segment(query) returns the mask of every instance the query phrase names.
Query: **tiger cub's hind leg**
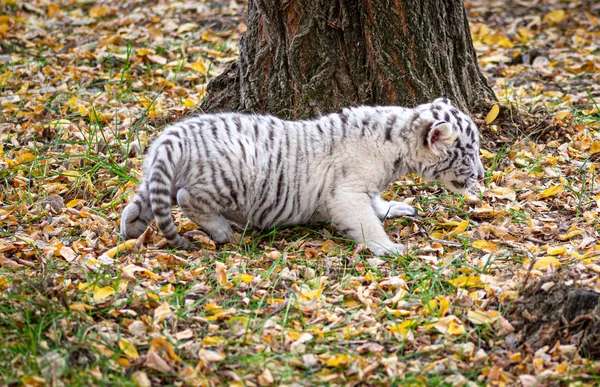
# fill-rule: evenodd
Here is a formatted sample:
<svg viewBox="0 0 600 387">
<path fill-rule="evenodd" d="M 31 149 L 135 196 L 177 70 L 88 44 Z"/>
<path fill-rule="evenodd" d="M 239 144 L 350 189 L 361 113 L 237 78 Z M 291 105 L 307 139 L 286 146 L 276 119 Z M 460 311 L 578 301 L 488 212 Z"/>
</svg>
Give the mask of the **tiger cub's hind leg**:
<svg viewBox="0 0 600 387">
<path fill-rule="evenodd" d="M 180 188 L 177 193 L 177 201 L 181 209 L 186 216 L 200 227 L 204 231 L 209 234 L 214 241 L 221 244 L 229 241 L 233 233 L 231 226 L 225 218 L 219 214 L 216 204 L 212 206 L 203 199 L 199 197 L 195 197 L 185 188 Z"/>
<path fill-rule="evenodd" d="M 128 239 L 133 239 L 138 237 L 143 233 L 154 218 L 149 200 L 144 193 L 141 192 L 135 195 L 123 211 L 120 224 L 120 232 L 122 236 Z"/>
</svg>

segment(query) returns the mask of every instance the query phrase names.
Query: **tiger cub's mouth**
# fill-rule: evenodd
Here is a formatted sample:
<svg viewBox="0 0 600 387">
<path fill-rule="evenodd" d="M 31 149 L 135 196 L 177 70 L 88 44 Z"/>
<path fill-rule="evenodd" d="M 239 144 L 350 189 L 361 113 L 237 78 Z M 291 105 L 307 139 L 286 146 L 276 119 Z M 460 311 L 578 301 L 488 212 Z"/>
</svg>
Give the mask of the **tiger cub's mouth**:
<svg viewBox="0 0 600 387">
<path fill-rule="evenodd" d="M 477 186 L 477 179 L 471 178 L 467 178 L 467 179 L 460 181 L 462 180 L 451 180 L 449 186 L 448 185 L 449 190 L 455 193 L 464 193 L 473 189 Z"/>
</svg>

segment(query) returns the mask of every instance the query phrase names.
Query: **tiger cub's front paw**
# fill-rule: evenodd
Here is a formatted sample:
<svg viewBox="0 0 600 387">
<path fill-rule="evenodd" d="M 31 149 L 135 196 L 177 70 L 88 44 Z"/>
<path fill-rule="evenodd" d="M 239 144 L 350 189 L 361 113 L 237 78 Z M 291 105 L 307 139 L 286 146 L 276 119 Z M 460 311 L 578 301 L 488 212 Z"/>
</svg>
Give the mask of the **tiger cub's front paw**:
<svg viewBox="0 0 600 387">
<path fill-rule="evenodd" d="M 390 243 L 389 245 L 386 244 L 385 246 L 378 244 L 372 243 L 374 244 L 368 244 L 367 246 L 371 252 L 375 255 L 380 256 L 385 255 L 390 256 L 401 255 L 405 250 L 405 246 L 401 244 Z"/>
<path fill-rule="evenodd" d="M 397 201 L 389 201 L 389 208 L 386 214 L 386 218 L 390 218 L 411 215 L 417 214 L 415 208 L 403 202 Z"/>
</svg>

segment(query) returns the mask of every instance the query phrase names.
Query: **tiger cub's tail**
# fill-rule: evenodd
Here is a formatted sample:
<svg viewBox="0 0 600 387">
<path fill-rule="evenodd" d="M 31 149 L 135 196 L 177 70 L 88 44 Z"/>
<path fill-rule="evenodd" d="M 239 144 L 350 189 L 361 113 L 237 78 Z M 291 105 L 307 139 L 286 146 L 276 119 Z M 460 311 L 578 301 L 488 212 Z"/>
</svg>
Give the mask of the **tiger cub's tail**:
<svg viewBox="0 0 600 387">
<path fill-rule="evenodd" d="M 150 160 L 146 168 L 145 181 L 141 184 L 139 193 L 133 197 L 132 201 L 123 211 L 121 222 L 121 234 L 127 238 L 136 238 L 144 232 L 150 222 L 155 219 L 158 226 L 167 242 L 173 247 L 192 248 L 191 244 L 187 242 L 179 235 L 171 214 L 171 206 L 176 193 L 175 182 L 177 167 L 181 158 L 182 147 L 179 146 L 179 137 L 174 135 L 163 135 L 151 145 L 147 158 Z"/>
</svg>

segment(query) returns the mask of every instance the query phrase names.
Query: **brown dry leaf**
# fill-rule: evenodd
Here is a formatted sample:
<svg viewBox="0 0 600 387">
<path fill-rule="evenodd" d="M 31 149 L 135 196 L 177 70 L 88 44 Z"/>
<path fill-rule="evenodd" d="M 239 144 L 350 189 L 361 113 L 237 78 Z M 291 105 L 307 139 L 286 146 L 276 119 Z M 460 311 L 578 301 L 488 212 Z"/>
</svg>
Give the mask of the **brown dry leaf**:
<svg viewBox="0 0 600 387">
<path fill-rule="evenodd" d="M 171 366 L 161 357 L 155 352 L 150 351 L 148 354 L 144 363 L 144 366 L 152 369 L 161 373 L 167 373 L 171 371 Z"/>
<path fill-rule="evenodd" d="M 172 314 L 169 303 L 165 301 L 160 304 L 154 311 L 154 323 L 155 325 L 159 325 L 163 323 L 163 321 L 164 321 L 170 318 Z"/>
<path fill-rule="evenodd" d="M 132 374 L 132 379 L 136 386 L 141 387 L 150 387 L 153 385 L 152 384 L 149 378 L 145 372 L 141 371 L 137 371 Z"/>
<path fill-rule="evenodd" d="M 62 246 L 60 249 L 60 255 L 68 262 L 74 262 L 77 257 L 78 256 L 73 249 L 67 246 Z"/>
<path fill-rule="evenodd" d="M 495 322 L 499 319 L 500 315 L 499 311 L 491 310 L 487 311 L 481 310 L 469 310 L 467 313 L 467 319 L 472 323 L 476 325 L 487 324 L 487 325 L 491 324 Z"/>
<path fill-rule="evenodd" d="M 215 264 L 215 268 L 217 280 L 218 285 L 225 285 L 227 282 L 227 276 L 226 269 L 227 271 L 227 266 L 221 262 L 216 262 Z"/>
</svg>

